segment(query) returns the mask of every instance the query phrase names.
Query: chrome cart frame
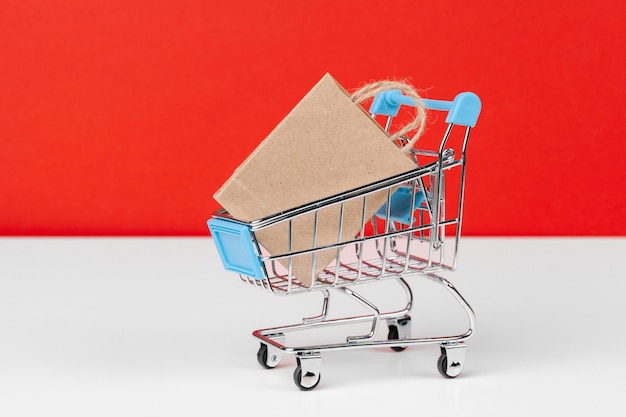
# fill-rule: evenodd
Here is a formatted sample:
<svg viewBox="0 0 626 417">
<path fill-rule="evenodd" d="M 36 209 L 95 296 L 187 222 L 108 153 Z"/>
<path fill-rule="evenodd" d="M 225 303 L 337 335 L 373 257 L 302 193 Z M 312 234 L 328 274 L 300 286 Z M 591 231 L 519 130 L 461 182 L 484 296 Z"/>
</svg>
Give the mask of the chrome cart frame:
<svg viewBox="0 0 626 417">
<path fill-rule="evenodd" d="M 440 344 L 441 351 L 436 367 L 443 376 L 453 379 L 463 371 L 466 340 L 474 333 L 475 321 L 474 311 L 452 283 L 437 273 L 456 269 L 461 230 L 466 168 L 466 151 L 471 129 L 475 126 L 482 105 L 475 93 L 460 93 L 453 101 L 423 100 L 427 109 L 447 112 L 445 132 L 436 149 L 415 149 L 411 152 L 417 168 L 404 173 L 262 219 L 249 222 L 237 221 L 221 209 L 207 222 L 225 268 L 240 275 L 242 281 L 278 295 L 288 295 L 318 291 L 323 295 L 321 312 L 317 317 L 303 318 L 302 323 L 256 330 L 252 334 L 261 342 L 256 358 L 264 368 L 274 368 L 279 364 L 283 353 L 296 355 L 297 363 L 293 380 L 301 390 L 311 390 L 319 384 L 321 375 L 321 355 L 323 351 L 386 346 L 398 352 L 413 344 Z M 468 330 L 456 335 L 419 338 L 411 337 L 410 313 L 414 303 L 413 292 L 407 280 L 422 277 L 441 285 L 460 304 L 468 318 Z M 285 343 L 290 333 L 325 327 L 351 325 L 356 323 L 371 324 L 368 334 L 348 335 L 343 342 L 295 346 Z M 385 280 L 396 281 L 403 291 L 407 303 L 399 310 L 383 311 L 354 290 L 355 286 Z M 415 105 L 414 101 L 397 91 L 388 91 L 377 96 L 370 110 L 373 116 L 387 116 L 387 130 L 401 105 Z M 341 292 L 371 312 L 365 315 L 336 318 L 328 317 L 331 290 Z M 257 241 L 256 234 L 263 230 L 281 225 L 288 248 L 284 253 L 269 254 Z M 293 223 L 305 216 L 313 217 L 312 244 L 305 249 L 293 250 Z M 337 240 L 330 244 L 316 245 L 318 232 L 323 221 L 320 212 L 336 212 Z M 361 208 L 361 230 L 348 239 L 341 235 L 346 211 L 355 205 Z M 295 263 L 305 258 L 311 266 L 311 285 L 305 285 L 293 272 Z M 366 209 L 370 196 L 386 194 L 385 203 L 372 217 L 366 217 Z M 335 260 L 320 271 L 315 268 L 317 256 L 324 251 L 335 251 Z M 381 322 L 386 323 L 387 336 L 381 335 Z"/>
</svg>

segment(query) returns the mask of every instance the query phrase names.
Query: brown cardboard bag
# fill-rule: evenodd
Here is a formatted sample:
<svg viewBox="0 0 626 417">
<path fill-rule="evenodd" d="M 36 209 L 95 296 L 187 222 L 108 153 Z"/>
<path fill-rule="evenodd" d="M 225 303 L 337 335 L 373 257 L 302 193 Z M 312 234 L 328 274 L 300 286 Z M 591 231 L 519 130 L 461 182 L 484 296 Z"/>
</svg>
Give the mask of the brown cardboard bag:
<svg viewBox="0 0 626 417">
<path fill-rule="evenodd" d="M 326 74 L 272 131 L 213 196 L 234 218 L 244 221 L 252 221 L 398 174 L 414 169 L 414 162 L 389 140 L 389 136 L 363 108 L 351 100 L 348 94 L 330 74 Z M 304 285 L 310 286 L 315 278 L 337 255 L 337 251 L 333 249 L 317 252 L 314 262 L 311 254 L 293 257 L 292 272 Z M 288 252 L 288 231 L 286 222 L 255 232 L 256 239 L 270 254 L 277 255 Z M 319 212 L 316 247 L 338 243 L 339 207 L 330 207 Z M 292 225 L 292 251 L 311 249 L 313 242 L 313 214 L 294 218 Z M 351 240 L 361 229 L 362 199 L 345 205 L 341 240 Z M 386 202 L 387 192 L 381 192 L 368 196 L 366 220 Z"/>
</svg>

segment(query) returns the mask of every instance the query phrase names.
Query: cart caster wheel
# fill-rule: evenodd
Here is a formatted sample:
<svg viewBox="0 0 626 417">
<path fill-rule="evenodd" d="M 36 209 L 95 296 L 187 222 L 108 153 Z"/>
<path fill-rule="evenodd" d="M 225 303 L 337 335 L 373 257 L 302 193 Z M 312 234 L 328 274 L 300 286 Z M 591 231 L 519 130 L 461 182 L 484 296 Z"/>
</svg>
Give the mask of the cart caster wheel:
<svg viewBox="0 0 626 417">
<path fill-rule="evenodd" d="M 301 366 L 298 365 L 295 370 L 293 375 L 294 383 L 298 386 L 300 390 L 304 391 L 308 391 L 312 390 L 317 387 L 320 381 L 321 377 L 321 373 L 316 374 L 312 372 L 308 371 L 303 375 Z"/>
<path fill-rule="evenodd" d="M 399 319 L 390 320 L 390 323 L 388 327 L 389 328 L 388 339 L 389 341 L 396 340 L 403 340 L 409 338 L 410 327 L 408 326 L 410 322 L 410 316 L 406 316 L 406 317 Z M 391 346 L 391 349 L 397 352 L 400 352 L 406 349 L 407 346 Z"/>
<path fill-rule="evenodd" d="M 396 325 L 390 325 L 389 327 L 388 340 L 397 340 L 399 339 L 399 335 L 398 328 Z M 397 352 L 400 352 L 406 349 L 406 346 L 391 346 L 391 349 Z"/>
<path fill-rule="evenodd" d="M 458 345 L 454 347 L 441 347 L 441 354 L 438 359 L 437 366 L 439 373 L 446 378 L 454 378 L 461 374 L 463 370 L 464 352 L 465 345 Z"/>
<path fill-rule="evenodd" d="M 294 372 L 293 377 L 294 382 L 299 389 L 303 391 L 310 391 L 317 387 L 320 381 L 321 377 L 320 367 L 321 363 L 321 358 L 318 353 L 307 357 L 297 357 L 297 366 Z"/>
<path fill-rule="evenodd" d="M 267 344 L 261 343 L 259 349 L 257 353 L 257 359 L 260 365 L 266 369 L 270 369 L 275 368 L 279 364 L 281 359 L 281 355 L 277 352 L 271 352 L 271 354 Z"/>
</svg>

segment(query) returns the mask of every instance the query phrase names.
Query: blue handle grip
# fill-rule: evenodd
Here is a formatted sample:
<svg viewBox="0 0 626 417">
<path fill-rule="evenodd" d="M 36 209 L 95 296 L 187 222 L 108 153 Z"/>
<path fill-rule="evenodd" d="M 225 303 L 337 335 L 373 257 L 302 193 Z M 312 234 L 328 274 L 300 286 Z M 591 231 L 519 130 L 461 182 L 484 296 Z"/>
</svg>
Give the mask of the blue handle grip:
<svg viewBox="0 0 626 417">
<path fill-rule="evenodd" d="M 473 128 L 476 124 L 481 110 L 482 105 L 480 99 L 475 93 L 469 92 L 464 92 L 457 95 L 452 103 L 452 105 L 448 112 L 446 120 L 447 123 L 465 126 Z"/>
</svg>

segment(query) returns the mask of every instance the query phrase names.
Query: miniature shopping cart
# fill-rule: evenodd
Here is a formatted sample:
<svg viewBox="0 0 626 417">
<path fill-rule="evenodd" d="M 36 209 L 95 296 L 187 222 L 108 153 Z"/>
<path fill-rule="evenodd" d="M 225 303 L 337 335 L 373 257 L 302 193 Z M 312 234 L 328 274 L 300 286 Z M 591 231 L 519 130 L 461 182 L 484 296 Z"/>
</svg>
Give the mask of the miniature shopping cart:
<svg viewBox="0 0 626 417">
<path fill-rule="evenodd" d="M 296 324 L 257 330 L 252 333 L 260 342 L 257 358 L 262 367 L 273 368 L 279 364 L 283 352 L 295 355 L 297 364 L 293 377 L 296 385 L 303 390 L 312 390 L 320 382 L 321 356 L 322 351 L 386 346 L 398 352 L 413 344 L 439 344 L 441 353 L 436 366 L 444 377 L 453 378 L 462 373 L 465 356 L 465 340 L 474 333 L 475 323 L 473 310 L 453 285 L 437 273 L 454 270 L 456 266 L 462 222 L 466 164 L 466 150 L 471 130 L 476 124 L 481 108 L 480 99 L 472 92 L 459 93 L 453 101 L 423 99 L 424 105 L 436 115 L 445 114 L 445 123 L 440 123 L 443 137 L 430 149 L 412 149 L 416 169 L 270 216 L 250 222 L 238 221 L 221 209 L 207 222 L 225 268 L 240 275 L 242 281 L 279 295 L 289 295 L 319 291 L 323 297 L 321 314 Z M 460 335 L 413 338 L 410 322 L 414 296 L 408 279 L 425 278 L 443 286 L 465 311 L 469 324 L 467 331 Z M 355 286 L 382 281 L 394 281 L 400 284 L 407 305 L 398 310 L 384 311 L 355 291 Z M 335 326 L 348 326 L 361 322 L 370 331 L 366 334 L 348 334 L 339 342 L 297 346 L 288 344 L 287 339 L 292 333 Z M 373 117 L 388 117 L 386 130 L 402 105 L 416 106 L 415 101 L 395 89 L 377 95 L 370 108 Z M 330 319 L 328 312 L 331 291 L 342 292 L 369 310 L 369 314 Z M 284 231 L 287 248 L 283 253 L 268 253 L 255 237 L 270 226 Z M 313 217 L 311 245 L 304 249 L 292 247 L 294 224 L 305 216 Z M 322 245 L 315 243 L 323 212 L 335 212 L 336 242 Z M 342 232 L 346 209 L 361 206 L 361 230 L 346 239 Z M 293 272 L 297 261 L 301 263 L 304 258 L 311 266 L 312 282 L 307 285 Z M 385 196 L 383 205 L 369 218 L 365 209 L 370 197 L 381 193 Z M 323 251 L 335 253 L 334 260 L 320 271 L 316 261 Z"/>
</svg>

